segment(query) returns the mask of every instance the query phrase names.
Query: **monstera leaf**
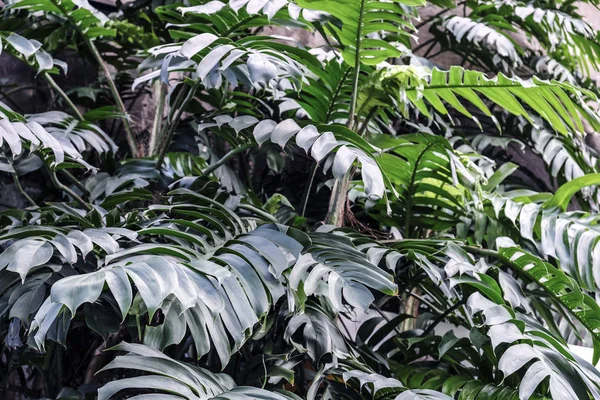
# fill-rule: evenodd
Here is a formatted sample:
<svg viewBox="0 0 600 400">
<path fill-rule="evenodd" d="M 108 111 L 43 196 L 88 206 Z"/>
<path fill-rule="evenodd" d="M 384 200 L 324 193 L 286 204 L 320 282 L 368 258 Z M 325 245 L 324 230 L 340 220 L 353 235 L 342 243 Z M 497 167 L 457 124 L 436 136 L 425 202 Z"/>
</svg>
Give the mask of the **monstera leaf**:
<svg viewBox="0 0 600 400">
<path fill-rule="evenodd" d="M 205 369 L 189 365 L 170 358 L 156 350 L 142 345 L 123 343 L 110 350 L 127 352 L 126 355 L 118 356 L 109 364 L 102 370 L 123 369 L 151 374 L 130 378 L 126 378 L 110 382 L 98 390 L 98 400 L 108 400 L 121 391 L 144 393 L 150 390 L 156 390 L 162 394 L 140 394 L 133 397 L 138 399 L 147 398 L 176 399 L 180 398 L 195 399 L 224 399 L 257 398 L 268 400 L 277 400 L 296 399 L 296 396 L 250 387 L 237 387 L 232 378 L 224 374 L 215 374 Z"/>
</svg>

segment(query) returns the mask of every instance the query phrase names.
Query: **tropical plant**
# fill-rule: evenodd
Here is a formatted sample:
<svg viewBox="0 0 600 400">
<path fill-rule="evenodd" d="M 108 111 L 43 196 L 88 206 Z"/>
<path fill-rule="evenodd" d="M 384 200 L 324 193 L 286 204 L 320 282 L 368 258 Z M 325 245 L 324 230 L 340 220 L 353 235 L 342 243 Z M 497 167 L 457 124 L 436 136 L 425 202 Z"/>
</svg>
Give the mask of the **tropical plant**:
<svg viewBox="0 0 600 400">
<path fill-rule="evenodd" d="M 8 73 L 0 79 L 0 167 L 4 188 L 17 199 L 0 211 L 0 310 L 2 398 L 11 399 L 421 399 L 600 399 L 600 373 L 594 365 L 600 358 L 600 234 L 598 219 L 600 174 L 593 132 L 600 129 L 596 83 L 589 76 L 600 63 L 600 39 L 572 2 L 432 1 L 435 11 L 422 0 L 321 0 L 139 1 L 110 5 L 82 0 L 10 0 L 1 7 L 0 48 L 7 71 L 27 71 L 30 81 L 16 80 Z M 587 346 L 594 355 L 587 361 L 572 346 Z M 440 54 L 463 57 L 461 65 L 450 65 Z M 538 44 L 535 49 L 524 43 L 523 36 Z"/>
</svg>

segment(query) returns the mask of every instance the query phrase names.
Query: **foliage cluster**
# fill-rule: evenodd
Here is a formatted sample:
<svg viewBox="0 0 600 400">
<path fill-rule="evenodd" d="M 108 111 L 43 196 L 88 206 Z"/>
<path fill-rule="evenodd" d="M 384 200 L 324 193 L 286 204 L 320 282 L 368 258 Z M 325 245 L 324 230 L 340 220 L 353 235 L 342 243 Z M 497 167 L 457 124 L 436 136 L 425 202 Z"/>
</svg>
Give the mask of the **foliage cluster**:
<svg viewBox="0 0 600 400">
<path fill-rule="evenodd" d="M 16 60 L 34 76 L 32 86 L 0 76 L 0 167 L 6 187 L 14 187 L 27 205 L 0 211 L 0 267 L 1 397 L 8 399 L 361 399 L 600 399 L 600 371 L 572 351 L 573 343 L 594 348 L 593 363 L 600 359 L 600 294 L 599 157 L 590 140 L 599 129 L 598 88 L 590 76 L 600 65 L 600 36 L 581 16 L 573 1 L 441 0 L 315 0 L 140 0 L 112 6 L 80 0 L 9 0 L 0 10 L 0 60 Z M 71 82 L 82 62 L 93 67 L 86 86 Z M 136 118 L 136 100 L 146 98 L 152 112 Z M 34 90 L 37 104 L 22 104 L 22 92 Z M 461 65 L 440 65 L 449 55 Z M 31 191 L 30 182 L 38 182 L 42 191 Z"/>
</svg>

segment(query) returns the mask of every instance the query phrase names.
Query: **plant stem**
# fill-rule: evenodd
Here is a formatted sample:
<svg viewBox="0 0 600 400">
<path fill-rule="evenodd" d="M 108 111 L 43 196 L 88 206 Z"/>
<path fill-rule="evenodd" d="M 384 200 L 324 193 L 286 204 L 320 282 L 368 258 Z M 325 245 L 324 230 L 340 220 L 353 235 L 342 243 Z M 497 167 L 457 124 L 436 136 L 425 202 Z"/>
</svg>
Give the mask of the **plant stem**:
<svg viewBox="0 0 600 400">
<path fill-rule="evenodd" d="M 354 173 L 354 168 L 350 168 L 341 180 L 335 180 L 329 201 L 329 209 L 327 213 L 327 223 L 340 227 L 344 225 L 344 213 L 346 210 L 346 200 L 350 186 L 350 179 Z M 365 14 L 365 6 L 366 0 L 361 0 L 360 5 L 360 9 L 358 17 L 358 27 L 356 33 L 356 44 L 354 58 L 354 76 L 352 80 L 352 96 L 350 100 L 350 111 L 348 115 L 348 123 L 345 125 L 350 129 L 354 129 L 354 125 L 356 118 L 356 104 L 358 100 L 358 83 L 360 76 L 360 48 L 362 44 L 362 34 L 363 22 Z"/>
<path fill-rule="evenodd" d="M 416 322 L 418 315 L 419 305 L 420 307 L 419 301 L 416 297 L 410 296 L 401 304 L 400 311 L 401 313 L 410 315 L 414 318 L 408 318 L 402 321 L 401 324 L 400 330 L 404 332 L 405 331 L 411 330 L 416 328 Z M 413 292 L 419 292 L 418 288 L 415 288 L 410 291 Z"/>
<path fill-rule="evenodd" d="M 238 156 L 238 161 L 240 166 L 242 166 L 243 173 L 246 181 L 246 184 L 248 188 L 251 192 L 255 192 L 254 191 L 251 172 L 251 165 L 248 161 L 246 154 L 242 153 L 241 152 Z"/>
<path fill-rule="evenodd" d="M 123 115 L 123 122 L 126 133 L 126 138 L 133 157 L 138 157 L 138 149 L 136 141 L 127 116 L 128 114 L 114 81 L 111 76 L 108 66 L 104 61 L 98 50 L 94 44 L 86 35 L 76 22 L 67 11 L 60 2 L 56 0 L 52 0 L 52 2 L 64 15 L 71 23 L 78 32 L 100 67 L 101 68 L 109 86 L 111 93 L 117 106 Z"/>
<path fill-rule="evenodd" d="M 350 180 L 350 176 L 354 173 L 354 169 L 352 167 L 341 180 L 335 180 L 330 199 L 327 219 L 327 223 L 338 227 L 342 227 L 344 222 L 344 216 L 346 205 L 346 199 L 349 188 Z"/>
<path fill-rule="evenodd" d="M 465 299 L 463 298 L 445 311 L 445 312 L 440 315 L 425 329 L 421 335 L 421 337 L 425 337 L 429 335 L 435 328 L 436 326 L 465 303 Z"/>
<path fill-rule="evenodd" d="M 21 194 L 32 206 L 37 207 L 39 207 L 38 206 L 34 200 L 27 194 L 21 185 L 20 182 L 19 178 L 17 173 L 12 173 L 13 180 L 18 190 Z"/>
<path fill-rule="evenodd" d="M 363 122 L 357 133 L 361 136 L 365 136 L 363 135 L 367 132 L 368 125 L 371 120 L 375 115 L 378 109 L 378 106 L 374 106 L 370 111 L 369 113 Z"/>
<path fill-rule="evenodd" d="M 127 116 L 128 114 L 114 81 L 111 76 L 107 65 L 104 61 L 98 50 L 94 44 L 86 35 L 77 23 L 71 16 L 61 3 L 57 0 L 51 0 L 53 5 L 54 5 L 60 10 L 81 36 L 84 42 L 101 68 L 109 86 L 112 95 L 117 106 L 123 115 L 122 118 L 126 133 L 126 138 L 133 157 L 138 157 L 138 149 L 136 141 Z"/>
<path fill-rule="evenodd" d="M 67 170 L 61 170 L 60 172 L 67 177 L 67 179 L 86 195 L 89 196 L 89 192 L 85 186 L 74 176 Z"/>
<path fill-rule="evenodd" d="M 200 177 L 206 177 L 228 161 L 236 155 L 246 150 L 256 146 L 256 143 L 248 143 L 241 146 L 235 148 L 231 150 L 220 159 L 216 163 L 211 165 L 204 171 Z"/>
<path fill-rule="evenodd" d="M 371 90 L 368 95 L 367 98 L 362 104 L 359 109 L 355 114 L 356 114 L 356 127 L 358 127 L 360 121 L 358 120 L 363 112 L 370 102 L 374 96 L 375 90 Z"/>
<path fill-rule="evenodd" d="M 429 56 L 429 55 L 434 48 L 437 43 L 435 41 L 431 43 L 431 44 L 428 48 L 423 55 L 424 58 L 428 58 Z"/>
<path fill-rule="evenodd" d="M 364 11 L 366 0 L 361 0 L 358 25 L 357 30 L 357 37 L 355 49 L 355 61 L 354 70 L 353 85 L 349 115 L 347 126 L 349 129 L 353 129 L 355 118 L 355 113 L 357 104 L 359 79 L 361 70 L 360 65 L 360 50 L 362 43 L 362 28 L 364 16 Z"/>
<path fill-rule="evenodd" d="M 443 313 L 431 302 L 420 295 L 413 292 L 414 291 L 410 291 L 409 290 L 408 295 L 415 298 L 421 302 L 421 303 L 425 304 L 433 310 L 439 314 Z"/>
<path fill-rule="evenodd" d="M 431 43 L 432 43 L 434 46 L 436 42 L 436 38 L 432 38 L 420 44 L 410 51 L 414 54 L 424 47 Z"/>
<path fill-rule="evenodd" d="M 327 223 L 332 224 L 338 227 L 343 226 L 344 220 L 344 215 L 346 207 L 347 194 L 349 187 L 350 179 L 354 172 L 354 168 L 350 168 L 341 180 L 336 180 L 330 198 L 328 214 L 326 219 Z M 362 32 L 366 0 L 361 0 L 360 5 L 357 33 L 355 51 L 355 61 L 351 100 L 347 126 L 350 129 L 354 129 L 356 108 L 358 96 L 358 88 L 360 73 L 360 50 L 362 42 Z"/>
<path fill-rule="evenodd" d="M 165 85 L 161 82 L 156 82 L 154 93 L 158 98 L 158 102 L 156 110 L 151 133 L 149 141 L 149 156 L 154 155 L 158 150 L 158 145 L 161 139 L 160 135 L 162 132 L 161 128 L 162 122 L 164 115 L 164 108 L 166 97 L 166 91 Z"/>
<path fill-rule="evenodd" d="M 161 166 L 169 146 L 174 134 L 176 128 L 186 107 L 194 96 L 196 90 L 200 84 L 199 78 L 190 89 L 187 95 L 178 109 L 173 119 L 168 127 L 168 131 L 164 143 L 162 143 L 162 148 L 156 163 L 156 167 L 158 170 Z"/>
<path fill-rule="evenodd" d="M 47 72 L 43 72 L 42 76 L 47 82 L 63 99 L 75 115 L 80 121 L 85 119 L 75 104 L 71 100 L 66 93 L 62 90 L 51 76 Z"/>
<path fill-rule="evenodd" d="M 351 70 L 352 69 L 348 67 L 344 73 L 337 86 L 333 94 L 331 102 L 329 104 L 326 116 L 325 123 L 329 123 L 330 121 L 331 115 L 333 114 L 336 101 L 342 90 L 348 76 Z"/>
<path fill-rule="evenodd" d="M 306 195 L 303 204 L 301 215 L 301 217 L 304 217 L 305 215 L 306 210 L 310 194 L 314 181 L 315 176 L 319 166 L 319 163 L 317 162 L 314 167 L 312 172 L 311 175 L 308 186 Z"/>
<path fill-rule="evenodd" d="M 63 191 L 74 199 L 83 207 L 88 211 L 92 211 L 92 207 L 73 191 L 68 187 L 60 182 L 57 177 L 55 172 L 48 165 L 44 164 L 50 176 L 52 182 L 58 189 Z"/>
<path fill-rule="evenodd" d="M 379 307 L 374 304 L 373 303 L 373 307 L 387 323 L 393 322 L 392 321 Z M 398 327 L 398 325 L 397 325 L 395 326 L 394 327 L 394 331 L 396 331 L 396 333 L 401 334 L 402 332 Z"/>
<path fill-rule="evenodd" d="M 170 113 L 168 113 L 165 121 L 162 125 L 160 131 L 156 140 L 156 151 L 160 151 L 163 144 L 163 140 L 171 124 L 172 119 L 171 118 Z M 185 88 L 182 88 L 177 94 L 174 101 L 167 107 L 171 110 L 178 110 L 184 100 Z"/>
<path fill-rule="evenodd" d="M 133 157 L 139 157 L 139 150 L 128 117 L 128 113 L 114 81 L 111 76 L 108 66 L 105 62 L 94 44 L 90 39 L 83 35 L 86 44 L 102 70 L 108 84 L 109 89 L 118 108 L 123 115 L 122 119 L 126 135 L 126 139 Z"/>
</svg>

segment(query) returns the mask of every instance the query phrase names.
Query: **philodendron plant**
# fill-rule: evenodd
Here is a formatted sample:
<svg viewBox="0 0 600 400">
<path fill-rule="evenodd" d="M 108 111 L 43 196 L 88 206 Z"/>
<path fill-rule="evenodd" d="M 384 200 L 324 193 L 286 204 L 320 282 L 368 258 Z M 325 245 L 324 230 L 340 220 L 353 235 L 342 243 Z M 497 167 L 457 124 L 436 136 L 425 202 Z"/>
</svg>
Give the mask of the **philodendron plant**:
<svg viewBox="0 0 600 400">
<path fill-rule="evenodd" d="M 600 245 L 597 153 L 589 140 L 600 126 L 595 83 L 588 77 L 600 60 L 599 35 L 579 16 L 575 2 L 434 1 L 434 11 L 421 0 L 325 0 L 137 1 L 113 5 L 82 0 L 8 0 L 0 24 L 0 70 L 28 71 L 30 83 L 0 75 L 0 168 L 4 190 L 12 190 L 18 202 L 0 212 L 1 397 L 8 399 L 398 399 L 600 399 L 600 373 L 594 366 L 600 357 Z M 590 347 L 589 361 L 572 351 L 575 344 Z M 527 47 L 519 37 L 539 42 L 536 49 Z M 458 55 L 462 65 L 447 65 Z"/>
</svg>

